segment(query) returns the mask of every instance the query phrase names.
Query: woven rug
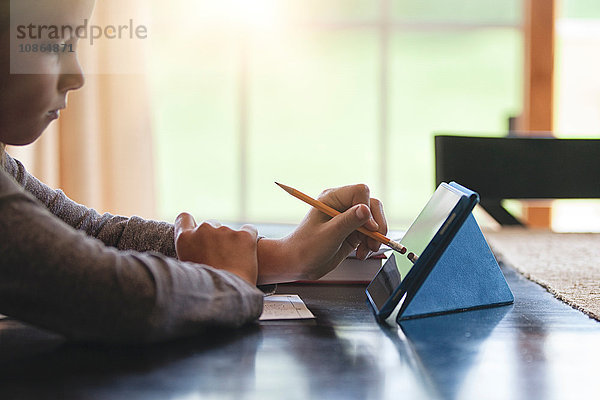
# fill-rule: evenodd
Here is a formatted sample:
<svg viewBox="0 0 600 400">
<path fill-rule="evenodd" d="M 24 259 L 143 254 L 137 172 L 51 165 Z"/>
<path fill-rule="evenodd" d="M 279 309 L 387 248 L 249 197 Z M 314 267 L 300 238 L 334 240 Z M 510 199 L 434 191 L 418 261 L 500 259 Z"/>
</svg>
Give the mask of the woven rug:
<svg viewBox="0 0 600 400">
<path fill-rule="evenodd" d="M 526 230 L 522 228 L 505 228 L 497 232 L 486 232 L 485 236 L 498 259 L 513 267 L 531 280 L 541 285 L 556 297 L 593 318 L 600 321 L 600 233 L 556 233 L 545 231 Z"/>
</svg>

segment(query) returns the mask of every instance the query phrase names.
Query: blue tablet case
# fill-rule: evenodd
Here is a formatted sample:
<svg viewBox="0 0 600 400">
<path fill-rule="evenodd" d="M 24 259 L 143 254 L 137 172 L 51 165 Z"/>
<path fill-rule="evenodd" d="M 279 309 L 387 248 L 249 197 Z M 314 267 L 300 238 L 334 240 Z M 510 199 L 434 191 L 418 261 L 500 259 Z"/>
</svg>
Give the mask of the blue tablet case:
<svg viewBox="0 0 600 400">
<path fill-rule="evenodd" d="M 397 317 L 398 321 L 418 317 L 493 306 L 509 304 L 514 303 L 514 297 L 475 219 L 471 213 L 467 218 L 455 236 L 409 304 L 402 314 Z"/>
</svg>

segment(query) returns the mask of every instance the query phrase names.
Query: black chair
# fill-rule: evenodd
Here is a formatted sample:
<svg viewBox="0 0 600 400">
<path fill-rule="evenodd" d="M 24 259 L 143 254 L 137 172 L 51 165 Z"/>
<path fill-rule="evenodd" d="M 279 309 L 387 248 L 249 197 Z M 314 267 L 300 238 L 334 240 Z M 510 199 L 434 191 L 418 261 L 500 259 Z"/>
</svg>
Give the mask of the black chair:
<svg viewBox="0 0 600 400">
<path fill-rule="evenodd" d="M 492 138 L 440 135 L 435 137 L 436 183 L 455 181 L 479 193 L 482 207 L 502 225 L 524 225 L 501 206 L 501 200 L 509 199 L 600 199 L 600 139 L 517 138 L 513 137 Z"/>
</svg>

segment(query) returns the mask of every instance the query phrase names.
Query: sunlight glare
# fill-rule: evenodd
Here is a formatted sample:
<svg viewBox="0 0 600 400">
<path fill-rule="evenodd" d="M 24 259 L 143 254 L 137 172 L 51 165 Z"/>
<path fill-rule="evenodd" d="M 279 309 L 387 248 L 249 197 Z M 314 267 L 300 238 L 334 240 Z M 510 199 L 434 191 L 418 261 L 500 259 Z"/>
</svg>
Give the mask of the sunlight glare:
<svg viewBox="0 0 600 400">
<path fill-rule="evenodd" d="M 202 19 L 207 19 L 232 28 L 244 28 L 254 30 L 271 30 L 277 28 L 281 21 L 282 13 L 280 1 L 274 0 L 222 0 L 218 1 L 204 1 L 195 4 L 195 14 Z"/>
</svg>

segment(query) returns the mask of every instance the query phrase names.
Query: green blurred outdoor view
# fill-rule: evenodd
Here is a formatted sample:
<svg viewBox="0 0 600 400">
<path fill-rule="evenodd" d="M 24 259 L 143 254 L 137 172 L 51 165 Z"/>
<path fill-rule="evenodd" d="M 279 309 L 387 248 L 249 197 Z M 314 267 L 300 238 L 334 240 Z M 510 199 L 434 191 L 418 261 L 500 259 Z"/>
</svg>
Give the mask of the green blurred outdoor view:
<svg viewBox="0 0 600 400">
<path fill-rule="evenodd" d="M 368 183 L 375 198 L 384 195 L 386 213 L 393 229 L 406 228 L 434 190 L 433 134 L 438 133 L 506 135 L 509 117 L 519 115 L 522 107 L 523 43 L 520 29 L 522 8 L 520 0 L 309 0 L 231 0 L 220 2 L 201 0 L 153 1 L 155 27 L 150 58 L 153 93 L 157 187 L 160 217 L 170 220 L 183 209 L 198 217 L 230 221 L 298 223 L 308 208 L 273 185 L 276 180 L 315 196 L 324 188 L 353 183 Z M 385 69 L 387 78 L 387 139 L 381 143 L 382 99 L 380 81 Z M 388 57 L 381 58 L 383 20 L 389 21 Z M 388 150 L 385 162 L 387 182 L 380 182 L 382 147 Z M 246 169 L 242 169 L 240 139 L 245 125 Z M 382 18 L 381 5 L 389 2 L 389 12 Z M 247 193 L 242 193 L 242 178 L 246 183 Z"/>
</svg>

